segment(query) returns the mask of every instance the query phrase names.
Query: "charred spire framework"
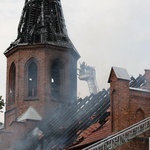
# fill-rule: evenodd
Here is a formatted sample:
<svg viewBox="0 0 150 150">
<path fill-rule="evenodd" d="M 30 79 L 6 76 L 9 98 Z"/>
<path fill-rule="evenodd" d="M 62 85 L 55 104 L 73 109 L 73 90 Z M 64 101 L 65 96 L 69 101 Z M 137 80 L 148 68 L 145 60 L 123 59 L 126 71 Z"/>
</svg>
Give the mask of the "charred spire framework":
<svg viewBox="0 0 150 150">
<path fill-rule="evenodd" d="M 25 3 L 21 17 L 18 28 L 18 34 L 17 38 L 10 46 L 5 53 L 10 49 L 15 46 L 24 44 L 45 43 L 64 46 L 74 47 L 70 40 L 68 36 L 64 18 L 63 14 L 60 0 L 26 0 Z"/>
</svg>

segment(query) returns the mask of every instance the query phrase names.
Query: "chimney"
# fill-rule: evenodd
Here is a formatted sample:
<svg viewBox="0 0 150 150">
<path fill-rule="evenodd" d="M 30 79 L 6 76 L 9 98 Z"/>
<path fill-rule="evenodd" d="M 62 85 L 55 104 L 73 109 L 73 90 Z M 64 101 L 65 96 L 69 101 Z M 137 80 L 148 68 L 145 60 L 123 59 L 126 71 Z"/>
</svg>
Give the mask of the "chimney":
<svg viewBox="0 0 150 150">
<path fill-rule="evenodd" d="M 145 88 L 149 90 L 150 90 L 150 69 L 145 69 L 145 76 L 146 84 Z"/>
</svg>

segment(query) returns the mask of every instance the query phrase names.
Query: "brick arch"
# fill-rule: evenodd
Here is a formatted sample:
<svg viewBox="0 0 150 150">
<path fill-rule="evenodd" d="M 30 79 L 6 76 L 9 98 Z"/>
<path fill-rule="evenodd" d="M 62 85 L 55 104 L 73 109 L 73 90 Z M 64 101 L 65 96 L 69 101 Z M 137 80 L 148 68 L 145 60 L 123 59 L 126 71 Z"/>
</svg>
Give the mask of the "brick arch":
<svg viewBox="0 0 150 150">
<path fill-rule="evenodd" d="M 25 86 L 26 96 L 24 97 L 29 98 L 37 98 L 38 90 L 38 75 L 39 65 L 38 61 L 34 58 L 30 58 L 25 64 Z"/>
<path fill-rule="evenodd" d="M 35 62 L 37 65 L 39 69 L 39 63 L 37 59 L 33 57 L 29 58 L 26 62 L 24 68 L 25 66 L 25 70 L 26 69 L 28 65 L 32 62 Z"/>
<path fill-rule="evenodd" d="M 8 94 L 8 103 L 11 104 L 15 103 L 15 97 L 16 83 L 16 66 L 14 62 L 12 62 L 12 63 L 9 70 L 9 87 L 8 91 L 9 89 Z"/>
<path fill-rule="evenodd" d="M 145 114 L 143 110 L 140 108 L 136 110 L 136 115 L 135 113 L 136 121 L 137 122 L 138 122 L 144 119 L 145 118 Z"/>
<path fill-rule="evenodd" d="M 136 122 L 138 122 L 144 119 L 145 118 L 145 114 L 143 110 L 140 108 L 139 107 L 136 111 L 135 118 L 136 116 Z M 139 136 L 140 137 L 144 137 L 145 135 L 145 133 L 144 133 Z"/>
<path fill-rule="evenodd" d="M 54 100 L 58 100 L 58 101 L 63 98 L 63 94 L 64 82 L 64 66 L 62 62 L 63 61 L 58 60 L 60 59 L 56 59 L 52 62 L 51 66 L 51 70 L 50 68 L 51 72 L 51 91 L 52 99 Z"/>
</svg>

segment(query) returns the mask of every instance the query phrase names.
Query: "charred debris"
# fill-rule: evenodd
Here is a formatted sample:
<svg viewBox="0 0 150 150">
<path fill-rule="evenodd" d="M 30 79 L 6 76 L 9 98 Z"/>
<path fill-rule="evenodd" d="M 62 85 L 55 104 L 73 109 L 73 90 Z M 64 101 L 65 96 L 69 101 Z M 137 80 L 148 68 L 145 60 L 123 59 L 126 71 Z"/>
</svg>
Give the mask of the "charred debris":
<svg viewBox="0 0 150 150">
<path fill-rule="evenodd" d="M 83 99 L 81 98 L 76 101 L 68 106 L 61 104 L 46 114 L 42 120 L 31 132 L 27 133 L 25 137 L 16 142 L 12 149 L 15 150 L 48 150 L 52 149 L 56 150 L 61 149 L 67 149 L 71 146 L 77 144 L 85 138 L 78 138 L 80 133 L 85 130 L 93 124 L 98 123 L 100 127 L 96 129 L 100 130 L 109 118 L 110 114 L 109 108 L 110 106 L 110 98 L 109 89 L 107 90 L 104 89 L 96 94 L 92 94 L 88 96 Z M 5 52 L 5 54 L 15 47 L 19 45 L 40 44 L 44 44 L 44 43 L 69 47 L 74 48 L 68 36 L 63 15 L 60 0 L 25 0 L 25 4 L 20 21 L 18 28 L 18 35 L 16 39 Z M 145 81 L 144 76 L 140 75 L 137 79 L 131 77 L 130 87 L 140 88 L 145 85 Z"/>
<path fill-rule="evenodd" d="M 16 39 L 10 46 L 6 51 L 5 53 L 7 52 L 14 47 L 20 45 L 25 45 L 41 43 L 46 43 L 56 45 L 74 47 L 68 36 L 63 13 L 60 0 L 25 0 L 25 4 L 23 9 L 18 28 L 18 34 Z"/>
<path fill-rule="evenodd" d="M 98 130 L 102 128 L 104 124 L 108 121 L 110 114 L 109 108 L 110 106 L 110 100 L 109 89 L 107 90 L 103 89 L 103 90 L 96 94 L 91 94 L 90 96 L 86 97 L 83 99 L 79 99 L 71 105 L 67 107 L 62 105 L 55 108 L 46 114 L 42 121 L 34 128 L 34 130 L 27 134 L 24 138 L 17 142 L 17 143 L 13 148 L 13 150 L 21 150 L 19 149 L 26 150 L 30 149 L 33 150 L 47 150 L 52 149 L 57 150 L 62 149 L 66 149 L 81 142 L 85 138 L 80 138 L 80 140 L 77 140 L 79 136 L 79 133 L 86 130 L 87 128 L 96 123 L 99 123 L 99 127 L 95 130 Z M 132 77 L 131 76 L 130 87 L 137 88 L 142 88 L 146 83 L 144 76 L 140 75 L 136 78 Z"/>
</svg>

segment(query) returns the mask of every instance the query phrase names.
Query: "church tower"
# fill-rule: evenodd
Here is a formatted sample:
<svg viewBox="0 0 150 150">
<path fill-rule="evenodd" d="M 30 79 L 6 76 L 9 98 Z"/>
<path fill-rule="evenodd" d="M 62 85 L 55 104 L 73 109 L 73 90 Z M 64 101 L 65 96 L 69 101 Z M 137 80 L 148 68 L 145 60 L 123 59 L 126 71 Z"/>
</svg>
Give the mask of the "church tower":
<svg viewBox="0 0 150 150">
<path fill-rule="evenodd" d="M 17 38 L 4 53 L 7 58 L 7 75 L 6 98 L 6 110 L 5 117 L 6 127 L 8 126 L 28 109 L 29 106 L 33 106 L 39 113 L 42 116 L 49 110 L 59 105 L 64 106 L 69 104 L 76 100 L 77 96 L 77 61 L 80 57 L 78 52 L 76 50 L 69 38 L 67 32 L 64 19 L 60 0 L 25 0 L 25 3 L 21 17 L 18 28 L 18 34 Z"/>
</svg>

